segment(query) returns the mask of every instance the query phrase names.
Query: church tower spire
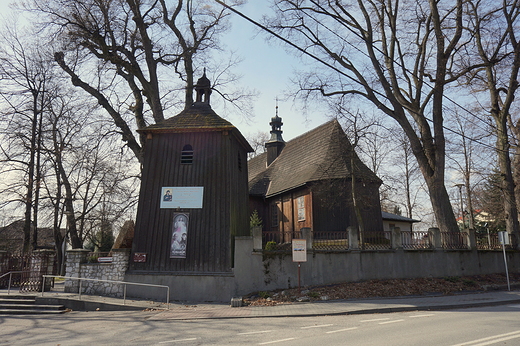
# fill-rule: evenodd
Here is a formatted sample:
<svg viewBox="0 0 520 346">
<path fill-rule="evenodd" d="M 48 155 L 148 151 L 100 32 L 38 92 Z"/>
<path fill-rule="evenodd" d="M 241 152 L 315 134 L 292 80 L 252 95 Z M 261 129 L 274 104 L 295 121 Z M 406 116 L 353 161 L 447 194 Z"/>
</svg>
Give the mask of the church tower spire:
<svg viewBox="0 0 520 346">
<path fill-rule="evenodd" d="M 276 105 L 276 112 L 275 117 L 271 117 L 271 121 L 269 124 L 271 127 L 271 137 L 269 141 L 265 143 L 267 154 L 267 166 L 269 166 L 280 154 L 285 146 L 285 142 L 282 137 L 283 130 L 281 130 L 282 124 L 283 126 L 282 118 L 278 116 L 278 105 Z"/>
<path fill-rule="evenodd" d="M 210 96 L 212 91 L 211 88 L 211 83 L 209 79 L 207 78 L 206 73 L 206 69 L 204 68 L 203 76 L 197 81 L 197 83 L 194 88 L 195 88 L 196 96 L 196 100 L 195 102 L 200 104 L 201 103 L 209 105 L 210 103 Z"/>
</svg>

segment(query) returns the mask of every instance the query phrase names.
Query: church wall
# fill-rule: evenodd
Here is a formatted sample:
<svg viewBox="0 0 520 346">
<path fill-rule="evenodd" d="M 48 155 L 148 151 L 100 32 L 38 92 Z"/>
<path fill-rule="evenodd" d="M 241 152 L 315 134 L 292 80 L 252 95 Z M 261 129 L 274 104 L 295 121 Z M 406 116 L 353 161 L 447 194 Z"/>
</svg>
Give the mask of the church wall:
<svg viewBox="0 0 520 346">
<path fill-rule="evenodd" d="M 313 215 L 314 221 L 313 226 L 313 230 L 318 232 L 329 231 L 345 231 L 347 227 L 355 223 L 356 218 L 350 200 L 350 189 L 342 183 L 336 182 L 331 183 L 327 182 L 314 184 L 311 188 L 313 194 L 312 205 Z"/>
<path fill-rule="evenodd" d="M 359 189 L 359 200 L 361 203 L 361 211 L 362 217 L 364 221 L 365 231 L 383 231 L 383 225 L 381 208 L 379 196 L 379 185 L 374 183 L 366 183 L 363 187 Z"/>
<path fill-rule="evenodd" d="M 211 132 L 192 132 L 169 134 L 153 134 L 152 138 L 147 140 L 138 216 L 136 223 L 133 252 L 146 253 L 146 262 L 142 263 L 131 262 L 130 271 L 179 272 L 231 272 L 232 262 L 231 233 L 239 234 L 238 229 L 247 229 L 247 167 L 243 165 L 241 173 L 238 168 L 238 154 L 240 150 L 245 162 L 245 151 L 228 132 L 215 131 Z M 161 187 L 203 186 L 203 209 L 160 209 Z M 186 258 L 170 258 L 174 215 L 178 212 L 189 213 Z M 180 164 L 182 147 L 189 143 L 193 149 L 193 164 Z"/>
</svg>

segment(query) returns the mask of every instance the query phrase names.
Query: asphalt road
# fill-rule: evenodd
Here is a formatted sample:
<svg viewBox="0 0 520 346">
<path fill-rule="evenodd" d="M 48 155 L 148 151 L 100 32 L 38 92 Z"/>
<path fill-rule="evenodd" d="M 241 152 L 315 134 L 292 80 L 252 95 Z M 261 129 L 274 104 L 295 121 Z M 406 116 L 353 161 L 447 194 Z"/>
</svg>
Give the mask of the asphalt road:
<svg viewBox="0 0 520 346">
<path fill-rule="evenodd" d="M 520 345 L 520 305 L 504 305 L 492 307 L 443 311 L 335 316 L 302 317 L 189 320 L 149 320 L 156 312 L 74 312 L 53 316 L 0 316 L 0 345 L 206 345 L 278 345 L 282 346 L 321 345 L 390 345 L 453 346 Z"/>
</svg>

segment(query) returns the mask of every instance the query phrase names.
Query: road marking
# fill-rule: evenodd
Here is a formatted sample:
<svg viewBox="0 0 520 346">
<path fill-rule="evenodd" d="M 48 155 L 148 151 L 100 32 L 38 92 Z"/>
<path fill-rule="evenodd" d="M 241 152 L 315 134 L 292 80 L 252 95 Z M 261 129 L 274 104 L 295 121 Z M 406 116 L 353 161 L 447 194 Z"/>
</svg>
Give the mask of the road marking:
<svg viewBox="0 0 520 346">
<path fill-rule="evenodd" d="M 248 332 L 236 334 L 239 335 L 248 335 L 255 334 L 268 333 L 273 331 L 271 330 L 267 330 L 263 331 L 260 331 Z"/>
<path fill-rule="evenodd" d="M 283 339 L 266 342 L 260 343 L 257 345 L 264 345 L 276 343 L 281 342 L 293 340 L 296 338 L 286 338 L 288 339 Z"/>
<path fill-rule="evenodd" d="M 391 319 L 389 318 L 382 318 L 378 319 L 364 320 L 359 321 L 362 323 L 371 322 L 385 321 Z"/>
<path fill-rule="evenodd" d="M 422 315 L 418 315 L 408 316 L 411 318 L 415 318 L 426 317 L 430 317 L 435 315 L 433 314 L 424 314 Z"/>
<path fill-rule="evenodd" d="M 520 331 L 514 331 L 516 332 L 512 332 L 493 336 L 479 339 L 462 343 L 455 345 L 451 345 L 454 346 L 467 346 L 471 345 L 476 346 L 482 346 L 489 345 L 500 342 L 505 341 L 516 338 L 520 338 Z"/>
<path fill-rule="evenodd" d="M 189 338 L 185 339 L 181 339 L 168 341 L 159 342 L 159 344 L 172 343 L 187 341 L 193 341 L 198 339 L 196 338 Z"/>
<path fill-rule="evenodd" d="M 350 327 L 352 328 L 347 328 L 343 329 L 330 331 L 326 332 L 327 334 L 340 332 L 354 330 L 359 328 L 357 327 Z"/>
<path fill-rule="evenodd" d="M 400 319 L 398 320 L 394 320 L 383 322 L 378 323 L 381 325 L 386 324 L 395 323 L 404 321 L 404 319 Z"/>
<path fill-rule="evenodd" d="M 319 328 L 324 327 L 333 326 L 333 324 L 326 324 L 324 325 L 317 325 L 309 326 L 301 327 L 301 329 Z"/>
</svg>

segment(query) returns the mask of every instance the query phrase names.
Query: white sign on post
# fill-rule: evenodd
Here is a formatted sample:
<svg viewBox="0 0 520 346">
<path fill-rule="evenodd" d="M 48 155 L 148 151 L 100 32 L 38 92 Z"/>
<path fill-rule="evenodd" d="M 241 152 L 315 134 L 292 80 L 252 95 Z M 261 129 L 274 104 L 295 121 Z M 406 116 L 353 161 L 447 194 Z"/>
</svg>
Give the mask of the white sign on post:
<svg viewBox="0 0 520 346">
<path fill-rule="evenodd" d="M 505 231 L 499 231 L 498 233 L 499 243 L 502 245 L 510 245 L 508 233 Z"/>
<path fill-rule="evenodd" d="M 502 246 L 504 261 L 506 273 L 508 287 L 508 291 L 510 291 L 510 283 L 508 271 L 507 259 L 505 249 L 505 245 L 510 245 L 509 236 L 507 232 L 505 231 L 499 231 L 498 234 L 499 241 Z"/>
<path fill-rule="evenodd" d="M 306 244 L 306 240 L 304 239 L 293 239 L 292 242 L 292 250 L 293 262 L 306 262 L 307 260 Z"/>
</svg>

